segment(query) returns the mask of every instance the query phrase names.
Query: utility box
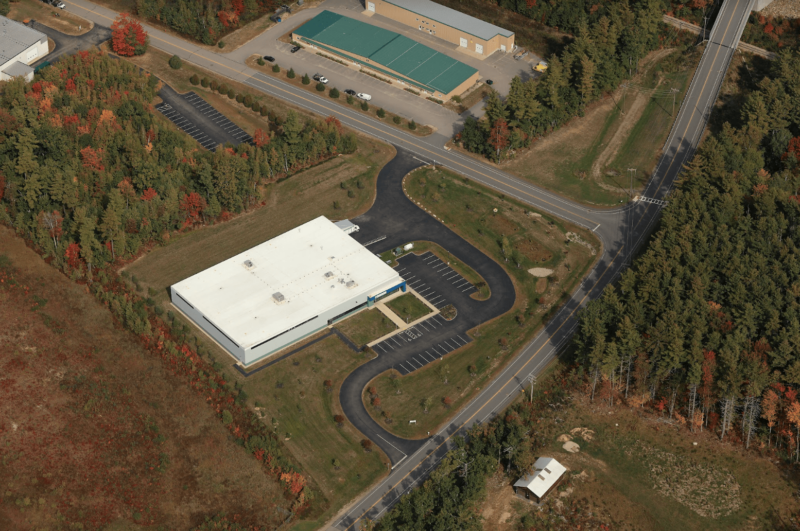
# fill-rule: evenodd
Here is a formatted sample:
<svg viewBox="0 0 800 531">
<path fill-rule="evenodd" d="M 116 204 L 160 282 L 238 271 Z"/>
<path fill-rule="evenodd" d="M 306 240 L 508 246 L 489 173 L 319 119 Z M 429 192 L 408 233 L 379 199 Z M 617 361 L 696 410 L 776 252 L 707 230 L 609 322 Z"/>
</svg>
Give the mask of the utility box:
<svg viewBox="0 0 800 531">
<path fill-rule="evenodd" d="M 413 250 L 414 244 L 412 243 L 408 243 L 410 244 L 406 244 L 403 248 L 404 251 L 410 251 L 412 248 Z"/>
</svg>

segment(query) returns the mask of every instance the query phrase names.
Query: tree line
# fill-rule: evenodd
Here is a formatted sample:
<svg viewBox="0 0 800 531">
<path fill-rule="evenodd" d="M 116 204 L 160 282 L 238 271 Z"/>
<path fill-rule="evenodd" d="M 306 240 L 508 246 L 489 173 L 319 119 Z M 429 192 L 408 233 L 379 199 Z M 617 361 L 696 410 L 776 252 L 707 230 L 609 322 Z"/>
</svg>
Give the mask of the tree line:
<svg viewBox="0 0 800 531">
<path fill-rule="evenodd" d="M 587 104 L 599 98 L 603 93 L 614 89 L 636 69 L 639 61 L 665 41 L 661 31 L 662 6 L 660 0 L 634 0 L 601 3 L 593 6 L 583 2 L 537 3 L 525 9 L 520 5 L 516 10 L 537 20 L 541 18 L 546 23 L 574 33 L 576 38 L 559 55 L 551 58 L 548 69 L 542 77 L 522 81 L 519 76 L 513 78 L 507 98 L 503 101 L 495 91 L 491 93 L 485 107 L 485 117 L 480 120 L 468 118 L 456 139 L 465 149 L 498 160 L 508 151 L 529 146 L 536 138 L 566 122 L 573 117 L 582 115 Z"/>
<path fill-rule="evenodd" d="M 795 50 L 782 52 L 769 73 L 744 100 L 738 125 L 725 124 L 704 142 L 682 176 L 645 251 L 619 281 L 583 311 L 575 341 L 577 356 L 587 372 L 594 400 L 624 400 L 635 406 L 649 404 L 693 430 L 711 429 L 722 438 L 740 439 L 747 447 L 756 439 L 785 453 L 786 458 L 800 459 L 800 404 L 796 398 L 800 380 L 800 196 L 800 54 Z"/>
<path fill-rule="evenodd" d="M 200 0 L 136 0 L 136 13 L 141 17 L 164 24 L 182 34 L 208 45 L 218 43 L 220 38 L 247 23 L 275 10 L 280 5 L 271 0 L 220 0 L 212 2 L 204 2 Z"/>
<path fill-rule="evenodd" d="M 292 110 L 283 119 L 273 113 L 264 130 L 256 130 L 253 144 L 221 147 L 212 153 L 201 150 L 188 136 L 167 126 L 151 105 L 159 80 L 122 61 L 114 61 L 101 53 L 82 52 L 44 69 L 32 84 L 18 78 L 7 83 L 0 102 L 0 220 L 14 226 L 17 232 L 35 243 L 56 266 L 89 272 L 118 258 L 137 253 L 145 244 L 165 240 L 171 231 L 220 220 L 259 204 L 263 187 L 302 168 L 339 154 L 356 150 L 355 135 L 345 132 L 337 119 L 304 121 Z"/>
</svg>

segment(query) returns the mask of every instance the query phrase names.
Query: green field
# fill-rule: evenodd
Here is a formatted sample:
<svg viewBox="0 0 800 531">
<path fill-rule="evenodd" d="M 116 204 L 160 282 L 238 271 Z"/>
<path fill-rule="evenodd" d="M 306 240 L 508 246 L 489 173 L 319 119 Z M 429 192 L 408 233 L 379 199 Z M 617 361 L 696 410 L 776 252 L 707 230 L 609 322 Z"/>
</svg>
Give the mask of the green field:
<svg viewBox="0 0 800 531">
<path fill-rule="evenodd" d="M 410 293 L 406 293 L 385 303 L 387 307 L 397 314 L 400 318 L 408 323 L 412 322 L 432 312 L 432 310 L 416 296 Z"/>
<path fill-rule="evenodd" d="M 453 354 L 408 375 L 394 379 L 387 372 L 379 376 L 370 384 L 375 386 L 381 399 L 383 411 L 391 411 L 394 423 L 388 424 L 373 408 L 368 408 L 374 418 L 392 432 L 403 437 L 422 437 L 445 421 L 475 394 L 536 331 L 544 319 L 548 318 L 561 301 L 564 293 L 570 293 L 596 258 L 587 246 L 567 242 L 566 232 L 577 233 L 599 253 L 599 242 L 587 231 L 564 223 L 547 215 L 530 211 L 527 206 L 499 195 L 447 170 L 423 168 L 406 177 L 405 187 L 409 196 L 442 219 L 447 225 L 502 265 L 514 281 L 517 297 L 512 311 L 469 332 L 474 341 Z M 528 269 L 535 267 L 551 268 L 553 272 L 542 290 L 540 280 L 528 273 Z M 448 409 L 443 402 L 447 396 L 453 401 Z M 426 414 L 423 404 L 426 398 L 431 400 Z M 502 246 L 504 236 L 508 241 L 505 255 Z M 416 424 L 408 425 L 410 419 L 418 420 Z"/>
<path fill-rule="evenodd" d="M 285 444 L 295 458 L 310 475 L 326 499 L 315 501 L 312 519 L 296 524 L 295 529 L 316 529 L 335 513 L 338 509 L 388 472 L 380 452 L 365 453 L 360 446 L 361 435 L 346 419 L 340 429 L 334 421 L 334 415 L 342 414 L 338 398 L 338 390 L 345 377 L 357 367 L 369 359 L 364 353 L 354 353 L 334 335 L 308 347 L 299 353 L 243 381 L 243 388 L 249 397 L 248 404 L 261 406 L 263 421 L 285 440 Z M 332 380 L 330 391 L 324 387 L 325 380 Z M 335 458 L 339 461 L 339 471 L 332 465 Z"/>
<path fill-rule="evenodd" d="M 357 345 L 362 346 L 367 344 L 396 330 L 397 326 L 380 311 L 374 308 L 361 311 L 355 315 L 335 324 L 338 329 Z"/>
</svg>

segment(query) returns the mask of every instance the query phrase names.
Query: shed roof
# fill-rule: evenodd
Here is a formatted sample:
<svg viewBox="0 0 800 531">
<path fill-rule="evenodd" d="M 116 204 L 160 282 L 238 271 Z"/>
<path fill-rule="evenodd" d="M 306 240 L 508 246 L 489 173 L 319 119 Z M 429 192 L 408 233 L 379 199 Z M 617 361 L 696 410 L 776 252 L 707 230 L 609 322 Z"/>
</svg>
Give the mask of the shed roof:
<svg viewBox="0 0 800 531">
<path fill-rule="evenodd" d="M 437 91 L 447 94 L 471 77 L 478 70 L 400 34 L 325 10 L 295 31 L 299 35 L 310 41 L 329 46 L 356 55 L 364 57 L 377 64 L 400 74 L 422 85 L 426 90 Z"/>
<path fill-rule="evenodd" d="M 29 27 L 16 21 L 0 15 L 0 68 L 36 43 L 47 40 L 47 36 L 43 33 Z"/>
<path fill-rule="evenodd" d="M 489 40 L 497 35 L 508 37 L 513 36 L 513 32 L 455 10 L 427 0 L 385 0 L 386 2 L 417 14 L 424 17 L 460 30 L 484 40 Z"/>
<path fill-rule="evenodd" d="M 31 73 L 34 72 L 34 68 L 19 61 L 15 61 L 1 71 L 11 77 L 26 76 Z"/>
<path fill-rule="evenodd" d="M 519 487 L 526 488 L 538 497 L 543 496 L 556 482 L 565 473 L 566 468 L 553 458 L 545 458 L 543 457 L 538 459 L 534 465 L 534 472 L 526 477 L 522 478 L 515 483 L 513 487 Z"/>
<path fill-rule="evenodd" d="M 366 299 L 366 295 L 376 295 L 377 290 L 392 282 L 403 282 L 397 272 L 326 218 L 321 216 L 192 276 L 172 286 L 174 292 L 196 309 L 227 336 L 244 349 L 257 345 L 357 297 Z M 348 287 L 348 281 L 354 281 L 354 285 Z"/>
</svg>

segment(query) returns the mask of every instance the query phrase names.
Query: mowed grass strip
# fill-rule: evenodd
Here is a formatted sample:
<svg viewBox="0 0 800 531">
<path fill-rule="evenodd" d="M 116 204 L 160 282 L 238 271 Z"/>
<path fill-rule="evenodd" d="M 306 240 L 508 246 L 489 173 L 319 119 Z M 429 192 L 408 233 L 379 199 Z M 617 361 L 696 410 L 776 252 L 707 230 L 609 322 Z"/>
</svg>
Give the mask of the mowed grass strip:
<svg viewBox="0 0 800 531">
<path fill-rule="evenodd" d="M 335 327 L 339 330 L 358 346 L 363 346 L 396 330 L 397 326 L 381 312 L 373 307 L 369 309 L 361 311 L 355 315 L 335 324 Z"/>
<path fill-rule="evenodd" d="M 317 529 L 344 505 L 388 472 L 382 452 L 365 453 L 360 444 L 363 437 L 346 419 L 340 428 L 334 420 L 334 415 L 343 415 L 338 399 L 339 389 L 345 377 L 368 359 L 366 353 L 354 353 L 335 336 L 330 336 L 277 364 L 246 379 L 242 385 L 249 397 L 248 404 L 259 406 L 263 419 L 281 438 L 305 471 L 310 474 L 327 499 L 314 501 L 314 513 L 303 522 L 299 522 L 293 529 Z M 332 381 L 329 389 L 324 385 L 327 380 Z M 339 470 L 334 465 L 334 460 L 338 460 Z"/>
<path fill-rule="evenodd" d="M 417 297 L 409 292 L 385 303 L 385 305 L 403 320 L 410 323 L 432 312 L 432 310 Z"/>
<path fill-rule="evenodd" d="M 377 388 L 383 410 L 392 412 L 393 422 L 389 425 L 376 409 L 367 408 L 375 419 L 391 432 L 403 437 L 417 438 L 433 432 L 476 393 L 538 330 L 544 320 L 550 317 L 599 256 L 600 244 L 589 231 L 562 222 L 543 213 L 531 212 L 528 207 L 446 170 L 425 168 L 412 173 L 405 179 L 405 189 L 410 197 L 435 214 L 456 232 L 503 266 L 514 282 L 517 298 L 513 309 L 504 315 L 471 331 L 472 342 L 444 358 L 408 375 L 394 379 L 386 372 L 369 383 Z M 543 293 L 536 292 L 537 279 L 526 271 L 534 267 L 546 267 L 554 270 Z M 587 246 L 567 242 L 566 232 L 574 232 L 595 249 L 595 256 Z M 504 237 L 511 251 L 504 255 L 502 248 Z M 445 398 L 451 398 L 452 404 L 445 404 Z M 407 424 L 412 418 L 417 424 Z"/>
</svg>

